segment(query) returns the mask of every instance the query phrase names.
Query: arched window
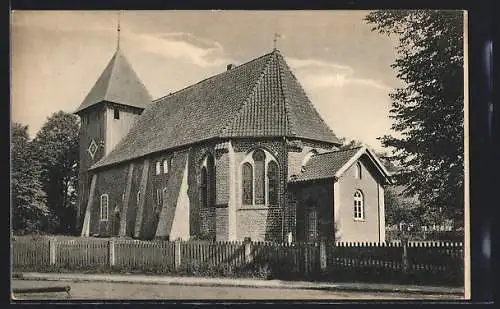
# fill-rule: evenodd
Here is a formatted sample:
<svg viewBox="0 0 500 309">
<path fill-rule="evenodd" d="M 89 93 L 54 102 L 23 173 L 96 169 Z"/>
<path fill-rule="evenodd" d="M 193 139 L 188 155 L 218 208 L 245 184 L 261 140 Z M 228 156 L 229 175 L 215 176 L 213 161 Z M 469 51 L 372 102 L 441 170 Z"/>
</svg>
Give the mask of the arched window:
<svg viewBox="0 0 500 309">
<path fill-rule="evenodd" d="M 165 159 L 163 161 L 163 173 L 166 174 L 168 173 L 169 165 L 169 160 Z"/>
<path fill-rule="evenodd" d="M 356 219 L 360 220 L 364 219 L 364 204 L 363 195 L 361 191 L 360 190 L 356 190 L 354 194 L 354 219 Z"/>
<path fill-rule="evenodd" d="M 203 162 L 200 177 L 200 202 L 202 207 L 212 207 L 215 203 L 214 199 L 215 195 L 215 164 L 213 156 L 209 153 L 205 158 Z"/>
<path fill-rule="evenodd" d="M 358 179 L 362 179 L 362 166 L 360 162 L 357 162 L 355 166 L 355 178 Z"/>
<path fill-rule="evenodd" d="M 254 162 L 255 176 L 254 175 L 255 185 L 255 204 L 265 204 L 265 153 L 261 150 L 256 150 L 253 154 L 252 158 L 253 158 Z"/>
<path fill-rule="evenodd" d="M 201 206 L 203 207 L 207 207 L 208 205 L 208 193 L 207 182 L 208 182 L 207 168 L 204 166 L 201 171 L 201 181 L 200 185 L 201 193 Z"/>
<path fill-rule="evenodd" d="M 242 192 L 242 205 L 278 205 L 279 177 L 279 169 L 278 165 L 270 153 L 260 149 L 258 149 L 247 155 L 242 164 L 241 170 Z"/>
<path fill-rule="evenodd" d="M 162 162 L 158 161 L 156 163 L 156 175 L 159 175 L 161 172 L 161 163 Z"/>
<path fill-rule="evenodd" d="M 140 201 L 141 192 L 140 189 L 137 193 L 136 200 L 137 205 L 139 205 Z"/>
<path fill-rule="evenodd" d="M 276 162 L 271 160 L 268 164 L 268 194 L 269 204 L 272 205 L 278 205 L 278 183 L 279 185 L 278 176 L 278 166 Z"/>
<path fill-rule="evenodd" d="M 306 154 L 302 162 L 301 167 L 302 171 L 303 171 L 305 166 L 310 159 L 315 155 L 319 153 L 314 149 L 312 149 Z"/>
<path fill-rule="evenodd" d="M 109 199 L 108 194 L 102 194 L 100 198 L 100 220 L 103 221 L 107 221 L 108 219 L 108 207 Z"/>
<path fill-rule="evenodd" d="M 243 177 L 242 186 L 243 184 L 242 193 L 242 201 L 244 205 L 249 205 L 253 204 L 253 169 L 251 164 L 247 162 L 243 164 L 242 173 L 242 179 Z"/>
</svg>

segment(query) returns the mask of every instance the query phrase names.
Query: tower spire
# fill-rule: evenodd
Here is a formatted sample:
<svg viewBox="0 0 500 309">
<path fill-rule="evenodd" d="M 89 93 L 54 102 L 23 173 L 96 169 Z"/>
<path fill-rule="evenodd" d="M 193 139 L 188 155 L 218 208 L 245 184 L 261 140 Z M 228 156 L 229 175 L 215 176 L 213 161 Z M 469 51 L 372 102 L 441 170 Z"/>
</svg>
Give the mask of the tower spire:
<svg viewBox="0 0 500 309">
<path fill-rule="evenodd" d="M 121 11 L 118 11 L 118 15 L 117 30 L 117 51 L 120 47 L 120 23 L 121 15 Z"/>
</svg>

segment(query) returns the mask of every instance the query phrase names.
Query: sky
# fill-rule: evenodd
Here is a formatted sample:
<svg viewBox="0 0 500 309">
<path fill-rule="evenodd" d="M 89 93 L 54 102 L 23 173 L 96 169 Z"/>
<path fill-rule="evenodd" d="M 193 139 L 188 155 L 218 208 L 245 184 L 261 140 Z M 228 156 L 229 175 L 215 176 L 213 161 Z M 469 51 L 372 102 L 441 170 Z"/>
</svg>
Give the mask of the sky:
<svg viewBox="0 0 500 309">
<path fill-rule="evenodd" d="M 394 62 L 397 42 L 393 39 L 371 31 L 371 27 L 363 19 L 369 11 L 121 11 L 120 47 L 152 96 L 158 98 L 226 70 L 226 64 L 242 64 L 273 50 L 274 33 L 280 34 L 277 46 L 321 116 L 337 136 L 361 141 L 377 151 L 382 150 L 378 137 L 390 133 L 391 120 L 389 116 L 390 102 L 388 95 L 391 90 L 402 85 L 390 65 Z M 11 18 L 11 120 L 28 126 L 32 138 L 51 114 L 60 110 L 72 113 L 79 106 L 111 58 L 116 49 L 118 11 L 14 11 Z"/>
</svg>

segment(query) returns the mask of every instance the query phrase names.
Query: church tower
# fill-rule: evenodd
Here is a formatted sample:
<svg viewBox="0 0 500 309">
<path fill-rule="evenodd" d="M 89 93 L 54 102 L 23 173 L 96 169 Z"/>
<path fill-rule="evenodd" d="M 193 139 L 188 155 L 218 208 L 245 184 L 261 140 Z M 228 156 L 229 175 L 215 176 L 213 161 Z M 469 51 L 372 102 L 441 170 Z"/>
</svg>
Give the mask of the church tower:
<svg viewBox="0 0 500 309">
<path fill-rule="evenodd" d="M 117 49 L 106 67 L 84 100 L 74 113 L 80 117 L 79 150 L 80 159 L 79 174 L 79 194 L 77 206 L 77 229 L 81 229 L 82 219 L 82 212 L 87 202 L 88 193 L 90 186 L 90 177 L 88 177 L 88 169 L 95 163 L 108 154 L 129 131 L 138 115 L 152 102 L 152 98 L 143 84 L 120 49 L 119 40 L 120 27 L 118 24 L 118 38 Z"/>
</svg>

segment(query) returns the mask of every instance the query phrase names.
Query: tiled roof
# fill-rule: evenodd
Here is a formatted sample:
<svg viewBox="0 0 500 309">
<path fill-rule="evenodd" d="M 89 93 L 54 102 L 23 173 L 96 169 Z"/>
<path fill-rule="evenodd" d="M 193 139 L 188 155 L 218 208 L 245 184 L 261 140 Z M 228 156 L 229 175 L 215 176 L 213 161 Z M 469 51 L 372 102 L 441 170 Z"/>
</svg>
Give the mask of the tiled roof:
<svg viewBox="0 0 500 309">
<path fill-rule="evenodd" d="M 291 182 L 298 182 L 314 180 L 333 178 L 335 175 L 362 147 L 356 147 L 354 148 L 323 153 L 314 155 L 306 164 L 302 172 L 289 181 Z"/>
<path fill-rule="evenodd" d="M 87 96 L 75 112 L 75 114 L 87 108 L 103 101 L 111 102 L 144 109 L 147 106 L 151 104 L 152 98 L 119 48 L 117 50 Z"/>
<path fill-rule="evenodd" d="M 281 136 L 296 137 L 333 143 L 338 143 L 338 139 L 329 128 L 316 111 L 279 52 L 275 51 L 265 55 L 157 100 L 143 112 L 127 136 L 105 157 L 95 164 L 92 169 L 140 157 L 154 152 L 161 151 L 213 138 Z"/>
</svg>

